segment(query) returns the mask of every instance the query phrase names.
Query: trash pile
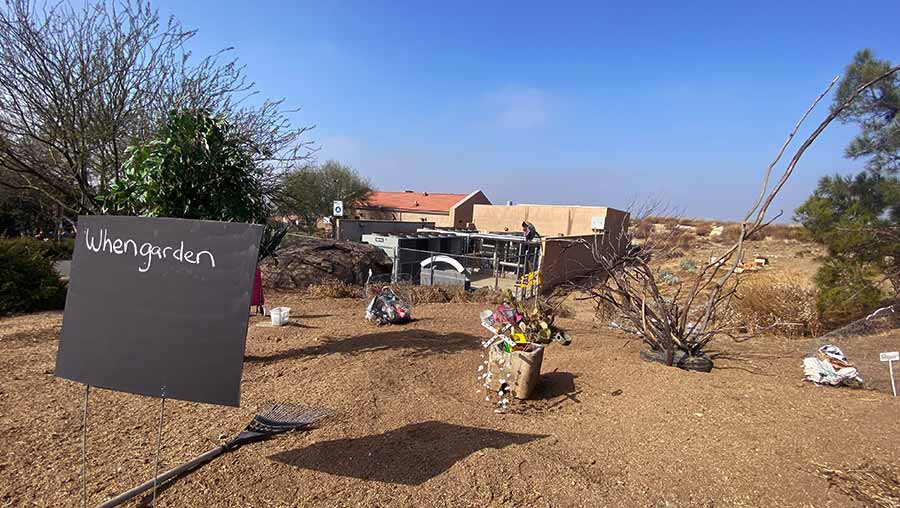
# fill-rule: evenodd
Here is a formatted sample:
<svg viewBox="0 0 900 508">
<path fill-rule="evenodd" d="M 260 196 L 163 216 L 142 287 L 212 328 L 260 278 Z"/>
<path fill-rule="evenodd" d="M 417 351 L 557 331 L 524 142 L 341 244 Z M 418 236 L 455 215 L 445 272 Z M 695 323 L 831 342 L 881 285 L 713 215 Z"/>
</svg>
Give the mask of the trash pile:
<svg viewBox="0 0 900 508">
<path fill-rule="evenodd" d="M 752 261 L 742 262 L 735 267 L 735 273 L 739 274 L 747 272 L 756 272 L 762 270 L 770 264 L 768 257 L 756 255 Z M 722 266 L 725 264 L 725 260 L 719 256 L 711 256 L 708 263 L 712 265 Z"/>
<path fill-rule="evenodd" d="M 409 304 L 394 293 L 390 286 L 384 286 L 378 295 L 373 297 L 366 309 L 366 319 L 379 325 L 392 324 L 401 324 L 411 321 L 411 313 Z"/>
<path fill-rule="evenodd" d="M 481 344 L 488 351 L 477 371 L 479 382 L 486 391 L 485 401 L 490 402 L 493 398 L 498 407 L 497 412 L 507 409 L 510 403 L 510 396 L 520 399 L 527 399 L 539 380 L 544 347 L 554 341 L 567 346 L 572 342 L 566 331 L 554 325 L 555 316 L 553 307 L 536 301 L 534 308 L 527 309 L 508 294 L 506 301 L 495 309 L 482 311 L 480 315 L 482 325 L 492 336 Z"/>
<path fill-rule="evenodd" d="M 819 384 L 835 386 L 850 386 L 857 387 L 862 386 L 863 380 L 858 374 L 858 372 L 846 358 L 842 351 L 835 345 L 824 345 L 818 349 L 815 356 L 804 358 L 803 363 L 804 372 L 806 380 Z"/>
</svg>

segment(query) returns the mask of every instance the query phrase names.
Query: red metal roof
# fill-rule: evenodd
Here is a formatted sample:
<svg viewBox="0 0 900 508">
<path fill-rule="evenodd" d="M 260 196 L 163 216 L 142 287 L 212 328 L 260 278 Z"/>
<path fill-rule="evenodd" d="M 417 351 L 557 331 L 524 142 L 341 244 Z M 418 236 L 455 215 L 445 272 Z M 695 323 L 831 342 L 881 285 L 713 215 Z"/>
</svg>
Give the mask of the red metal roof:
<svg viewBox="0 0 900 508">
<path fill-rule="evenodd" d="M 447 212 L 455 205 L 468 195 L 464 194 L 436 193 L 402 192 L 391 192 L 375 191 L 362 206 L 401 210 L 418 211 L 436 211 Z"/>
</svg>

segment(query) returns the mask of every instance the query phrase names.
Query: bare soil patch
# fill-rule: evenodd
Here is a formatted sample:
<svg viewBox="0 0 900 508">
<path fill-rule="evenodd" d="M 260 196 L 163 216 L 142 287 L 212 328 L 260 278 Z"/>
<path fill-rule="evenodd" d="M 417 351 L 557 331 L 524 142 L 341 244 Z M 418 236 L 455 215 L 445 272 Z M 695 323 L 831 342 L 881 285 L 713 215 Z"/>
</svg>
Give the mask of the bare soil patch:
<svg viewBox="0 0 900 508">
<path fill-rule="evenodd" d="M 497 414 L 478 391 L 476 376 L 484 333 L 476 317 L 484 304 L 430 304 L 414 307 L 415 321 L 409 325 L 377 328 L 363 320 L 363 299 L 308 299 L 286 294 L 271 294 L 268 301 L 292 307 L 293 326 L 273 328 L 257 317 L 250 322 L 240 409 L 169 401 L 163 443 L 163 467 L 171 467 L 224 441 L 248 423 L 258 405 L 271 399 L 332 407 L 339 415 L 319 429 L 249 445 L 164 488 L 158 506 L 200 507 L 477 506 L 864 506 L 819 475 L 819 466 L 841 469 L 854 464 L 890 464 L 900 461 L 900 405 L 882 392 L 814 387 L 801 381 L 800 362 L 809 340 L 764 339 L 744 344 L 718 343 L 723 354 L 711 374 L 685 372 L 638 360 L 639 343 L 595 325 L 586 302 L 574 306 L 573 317 L 562 320 L 574 339 L 572 347 L 549 347 L 536 398 L 513 406 L 507 414 Z M 80 430 L 82 386 L 52 376 L 62 314 L 56 311 L 0 320 L 0 507 L 78 505 L 80 493 Z M 91 393 L 89 504 L 94 505 L 151 477 L 154 449 L 157 400 L 96 389 Z M 897 336 L 877 340 L 875 350 L 886 345 Z M 862 359 L 858 353 L 847 351 L 853 361 Z"/>
</svg>

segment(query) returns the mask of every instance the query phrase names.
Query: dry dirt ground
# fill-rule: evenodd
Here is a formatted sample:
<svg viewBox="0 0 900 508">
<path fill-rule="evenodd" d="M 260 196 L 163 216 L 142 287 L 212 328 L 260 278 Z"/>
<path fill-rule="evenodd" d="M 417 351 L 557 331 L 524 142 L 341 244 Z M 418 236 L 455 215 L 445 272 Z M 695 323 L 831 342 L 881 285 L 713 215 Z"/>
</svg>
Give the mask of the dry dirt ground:
<svg viewBox="0 0 900 508">
<path fill-rule="evenodd" d="M 822 388 L 802 382 L 800 361 L 811 341 L 763 338 L 747 343 L 716 343 L 722 354 L 711 374 L 686 372 L 638 360 L 639 343 L 593 323 L 588 305 L 576 305 L 574 317 L 562 320 L 575 341 L 568 347 L 554 345 L 545 352 L 543 379 L 534 400 L 515 405 L 505 414 L 496 414 L 475 381 L 485 332 L 478 324 L 479 304 L 429 304 L 414 308 L 415 323 L 379 328 L 362 321 L 364 302 L 354 299 L 314 301 L 290 294 L 268 295 L 269 302 L 292 307 L 292 326 L 269 328 L 253 317 L 249 329 L 240 409 L 169 400 L 161 455 L 165 469 L 218 445 L 244 427 L 259 404 L 271 399 L 331 407 L 337 417 L 310 432 L 289 434 L 244 447 L 161 489 L 157 503 L 162 507 L 453 507 L 684 506 L 849 507 L 865 505 L 829 485 L 816 469 L 900 463 L 900 404 L 884 392 L 887 379 L 876 352 L 899 349 L 900 335 L 879 335 L 841 345 L 881 391 Z M 80 498 L 82 386 L 53 376 L 61 312 L 26 315 L 0 320 L 0 507 L 79 506 Z M 89 507 L 152 477 L 158 403 L 155 399 L 92 389 L 89 431 Z M 128 506 L 150 506 L 146 495 Z"/>
</svg>

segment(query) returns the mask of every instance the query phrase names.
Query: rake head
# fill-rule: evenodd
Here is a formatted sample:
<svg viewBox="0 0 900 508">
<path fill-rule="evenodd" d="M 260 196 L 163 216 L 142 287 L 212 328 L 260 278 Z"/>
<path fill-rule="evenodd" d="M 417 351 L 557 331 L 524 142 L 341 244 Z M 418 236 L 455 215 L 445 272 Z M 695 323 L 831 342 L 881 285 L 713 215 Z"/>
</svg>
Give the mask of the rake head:
<svg viewBox="0 0 900 508">
<path fill-rule="evenodd" d="M 259 412 L 240 434 L 236 438 L 226 445 L 229 449 L 237 447 L 247 443 L 264 439 L 281 433 L 308 428 L 334 415 L 334 411 L 327 408 L 315 408 L 303 405 L 273 402 L 267 402 L 260 408 Z"/>
</svg>

